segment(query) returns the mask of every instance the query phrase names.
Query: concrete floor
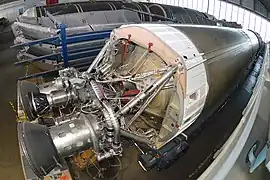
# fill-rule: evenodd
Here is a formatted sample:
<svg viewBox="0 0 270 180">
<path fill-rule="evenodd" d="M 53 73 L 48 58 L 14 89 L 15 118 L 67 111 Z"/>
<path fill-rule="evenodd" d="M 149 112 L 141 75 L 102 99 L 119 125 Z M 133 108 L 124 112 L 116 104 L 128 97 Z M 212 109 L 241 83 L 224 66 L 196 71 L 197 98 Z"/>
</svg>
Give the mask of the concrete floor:
<svg viewBox="0 0 270 180">
<path fill-rule="evenodd" d="M 264 162 L 251 174 L 247 173 L 249 169 L 249 167 L 247 163 L 246 162 L 247 155 L 249 151 L 253 145 L 256 141 L 259 141 L 260 143 L 258 150 L 256 152 L 257 155 L 266 143 L 269 131 L 269 121 L 270 93 L 270 83 L 266 82 L 265 85 L 263 93 L 263 97 L 264 97 L 261 101 L 260 107 L 254 124 L 248 138 L 242 151 L 236 162 L 233 167 L 228 174 L 225 180 L 230 180 L 234 179 L 241 180 L 266 180 L 270 179 L 270 174 L 266 167 Z"/>
<path fill-rule="evenodd" d="M 23 175 L 21 167 L 18 145 L 16 129 L 16 119 L 15 114 L 9 104 L 10 100 L 16 107 L 16 80 L 19 75 L 23 74 L 23 69 L 15 67 L 13 63 L 16 58 L 16 51 L 9 49 L 9 46 L 12 45 L 13 37 L 11 33 L 1 33 L 0 38 L 0 92 L 0 116 L 1 114 L 0 126 L 1 127 L 0 134 L 0 179 L 7 180 L 18 180 L 23 179 Z"/>
</svg>

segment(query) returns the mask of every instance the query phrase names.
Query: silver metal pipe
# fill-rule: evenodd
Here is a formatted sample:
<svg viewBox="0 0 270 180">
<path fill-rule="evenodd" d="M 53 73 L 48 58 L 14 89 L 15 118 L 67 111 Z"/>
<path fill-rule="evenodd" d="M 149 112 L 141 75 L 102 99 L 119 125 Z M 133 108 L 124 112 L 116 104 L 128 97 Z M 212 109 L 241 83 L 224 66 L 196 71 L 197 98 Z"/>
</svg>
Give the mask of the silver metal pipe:
<svg viewBox="0 0 270 180">
<path fill-rule="evenodd" d="M 110 116 L 111 124 L 113 126 L 114 130 L 114 144 L 118 145 L 120 142 L 120 124 L 118 122 L 114 112 L 110 104 L 111 103 L 109 103 L 105 100 L 103 100 L 102 103 L 105 109 L 106 109 Z"/>
<path fill-rule="evenodd" d="M 152 101 L 164 86 L 169 80 L 168 78 L 167 80 L 162 83 L 164 84 L 162 84 L 157 88 L 155 92 L 153 92 L 145 102 L 136 113 L 127 124 L 126 123 L 125 129 L 128 129 L 131 124 L 138 118 L 145 109 Z"/>
<path fill-rule="evenodd" d="M 54 17 L 50 12 L 46 11 L 46 14 L 51 21 L 52 21 L 56 28 L 62 23 Z"/>
<path fill-rule="evenodd" d="M 89 74 L 98 64 L 103 58 L 105 55 L 108 61 L 110 57 L 109 56 L 111 55 L 111 51 L 113 50 L 112 48 L 120 41 L 118 40 L 109 40 L 104 46 L 100 52 L 96 57 L 92 64 L 91 64 L 86 72 L 87 73 Z M 105 63 L 107 63 L 106 61 Z"/>
<path fill-rule="evenodd" d="M 98 100 L 101 101 L 104 99 L 104 94 L 102 93 L 100 88 L 99 87 L 98 83 L 96 81 L 92 80 L 93 81 L 90 81 L 91 86 Z"/>
<path fill-rule="evenodd" d="M 135 75 L 129 75 L 115 78 L 107 80 L 96 80 L 96 82 L 101 83 L 109 83 L 123 81 L 133 80 L 132 81 L 143 79 L 152 75 L 163 73 L 163 72 L 168 70 L 168 67 L 164 67 L 166 68 L 161 68 L 156 70 L 146 71 L 148 72 L 139 73 L 134 76 Z"/>
<path fill-rule="evenodd" d="M 170 79 L 177 70 L 179 68 L 178 65 L 173 65 L 173 66 L 169 68 L 167 72 L 164 73 L 162 77 L 157 80 L 150 85 L 144 90 L 136 96 L 130 101 L 121 109 L 118 111 L 117 116 L 120 116 L 127 113 L 130 109 L 137 105 L 137 103 L 138 103 L 144 99 L 150 94 L 154 92 L 156 88 L 157 88 L 161 85 L 168 79 Z"/>
<path fill-rule="evenodd" d="M 153 143 L 145 137 L 140 136 L 126 130 L 122 129 L 120 131 L 121 135 L 127 138 L 135 140 L 135 141 L 150 145 L 150 147 Z"/>
<path fill-rule="evenodd" d="M 66 28 L 66 31 L 67 35 L 71 35 L 83 33 L 88 32 L 95 32 L 89 27 L 91 26 L 87 25 L 85 26 L 71 27 Z"/>
<path fill-rule="evenodd" d="M 97 56 L 96 57 L 92 63 L 87 70 L 86 73 L 91 73 L 91 72 L 102 59 L 103 57 L 110 45 L 110 41 L 108 41 L 104 46 Z"/>
<path fill-rule="evenodd" d="M 109 102 L 104 99 L 104 96 L 99 87 L 98 83 L 94 81 L 91 81 L 90 83 L 97 97 L 102 104 L 106 111 L 105 114 L 107 124 L 110 128 L 112 126 L 114 130 L 114 144 L 117 144 L 117 146 L 120 142 L 120 125 L 117 120 L 117 117 L 116 117 L 114 112 Z M 109 117 L 106 114 L 106 112 L 108 113 Z"/>
<path fill-rule="evenodd" d="M 112 130 L 113 128 L 112 123 L 110 117 L 110 115 L 106 109 L 103 109 L 102 111 L 107 125 L 107 129 L 108 129 Z M 108 143 L 112 143 L 113 141 L 113 132 L 107 130 L 106 135 L 106 140 Z"/>
<path fill-rule="evenodd" d="M 98 155 L 96 157 L 98 161 L 101 161 L 108 158 L 112 157 L 114 155 L 114 151 L 111 149 L 110 151 L 103 153 L 96 154 Z"/>
<path fill-rule="evenodd" d="M 61 46 L 57 46 L 46 44 L 41 44 L 43 45 L 37 44 L 39 45 L 33 45 L 30 47 L 32 51 L 37 52 L 40 54 L 44 55 L 53 53 L 57 53 L 61 52 L 62 47 Z M 104 45 L 105 44 L 105 40 L 103 39 L 101 40 L 97 40 L 89 42 L 82 42 L 78 43 L 70 44 L 67 45 L 68 50 L 76 50 L 83 49 L 86 47 L 91 47 L 94 49 L 95 47 L 98 48 Z M 23 36 L 17 36 L 14 41 L 14 44 L 19 44 L 24 43 L 31 42 L 31 40 L 27 39 Z"/>
<path fill-rule="evenodd" d="M 43 37 L 49 37 L 56 35 L 58 30 L 54 28 L 50 27 L 45 27 L 37 25 L 34 25 L 20 22 L 16 22 L 15 21 L 14 26 L 16 26 L 23 29 L 24 30 L 31 32 L 35 32 L 34 31 L 42 33 L 46 36 Z"/>
</svg>

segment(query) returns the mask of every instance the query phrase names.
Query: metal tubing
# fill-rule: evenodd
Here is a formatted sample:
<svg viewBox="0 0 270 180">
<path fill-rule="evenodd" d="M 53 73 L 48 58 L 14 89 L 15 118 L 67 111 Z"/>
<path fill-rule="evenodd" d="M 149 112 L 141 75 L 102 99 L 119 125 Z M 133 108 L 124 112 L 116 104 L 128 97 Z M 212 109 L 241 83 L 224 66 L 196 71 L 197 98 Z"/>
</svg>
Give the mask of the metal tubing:
<svg viewBox="0 0 270 180">
<path fill-rule="evenodd" d="M 56 28 L 60 28 L 62 23 L 55 18 L 50 12 L 46 11 L 45 10 L 47 17 L 48 15 L 48 18 L 52 21 Z"/>
<path fill-rule="evenodd" d="M 105 53 L 107 49 L 110 45 L 110 41 L 108 41 L 104 46 L 103 48 L 96 57 L 92 63 L 87 70 L 86 73 L 91 73 L 91 72 L 100 61 Z"/>
<path fill-rule="evenodd" d="M 102 103 L 104 107 L 109 114 L 110 115 L 110 119 L 111 123 L 109 123 L 113 126 L 114 130 L 114 144 L 116 145 L 120 145 L 120 124 L 118 122 L 114 112 L 110 104 L 111 103 L 109 103 L 105 100 L 103 100 Z"/>
<path fill-rule="evenodd" d="M 130 101 L 121 109 L 118 111 L 117 115 L 119 116 L 125 114 L 132 108 L 138 104 L 136 103 L 138 103 L 143 100 L 150 94 L 154 92 L 156 88 L 163 84 L 167 79 L 171 78 L 176 71 L 177 71 L 178 67 L 178 65 L 173 65 L 175 66 L 170 67 L 167 72 L 164 73 L 163 76 L 150 85 L 144 90 L 136 96 Z"/>
<path fill-rule="evenodd" d="M 67 37 L 74 37 L 88 35 L 94 35 L 102 33 L 109 33 L 109 34 L 113 31 L 111 30 L 105 30 L 103 31 L 86 32 L 77 34 L 70 35 Z M 71 28 L 67 28 L 67 31 L 71 29 L 75 29 L 79 27 L 72 28 L 74 27 Z"/>
<path fill-rule="evenodd" d="M 97 161 L 101 161 L 108 158 L 112 157 L 114 155 L 114 151 L 112 150 L 108 151 L 110 152 L 100 153 L 96 156 L 97 160 Z"/>
<path fill-rule="evenodd" d="M 80 33 L 82 34 L 71 35 L 67 37 L 67 44 L 80 43 L 78 42 L 88 41 L 92 41 L 96 40 L 105 39 L 109 37 L 111 31 L 99 31 L 101 32 Z M 56 36 L 54 37 L 46 38 L 35 40 L 29 40 L 25 39 L 27 42 L 19 44 L 16 44 L 10 47 L 13 48 L 25 46 L 29 46 L 38 44 L 43 43 L 56 45 L 60 45 L 60 42 L 58 37 Z M 68 30 L 68 28 L 65 29 Z"/>
<path fill-rule="evenodd" d="M 9 47 L 11 48 L 15 48 L 25 46 L 29 46 L 38 44 L 43 43 L 52 43 L 50 42 L 54 41 L 58 39 L 58 37 L 52 37 L 48 38 L 40 39 L 36 40 L 32 40 L 28 42 L 19 44 L 16 44 L 12 46 Z"/>
<path fill-rule="evenodd" d="M 65 24 L 61 24 L 60 27 L 61 44 L 62 48 L 62 53 L 61 53 L 64 63 L 64 67 L 69 67 L 68 57 L 67 42 L 66 30 L 66 26 Z"/>
<path fill-rule="evenodd" d="M 107 127 L 106 137 L 106 141 L 110 143 L 114 142 L 113 141 L 113 136 L 112 138 L 113 134 L 112 130 L 113 132 L 113 128 L 110 118 L 110 116 L 107 110 L 105 108 L 102 110 L 104 117 L 104 118 L 106 122 L 107 126 L 106 129 Z"/>
<path fill-rule="evenodd" d="M 44 35 L 46 36 L 47 34 L 47 37 L 56 36 L 58 31 L 57 29 L 50 27 L 44 27 L 42 26 L 29 24 L 21 22 L 16 22 L 15 21 L 14 26 L 18 26 L 23 32 L 24 30 L 32 32 L 35 31 L 35 32 L 39 32 Z"/>
<path fill-rule="evenodd" d="M 133 133 L 126 130 L 121 129 L 120 132 L 121 135 L 127 138 L 135 140 L 135 141 L 150 145 L 152 145 L 152 142 L 146 138 L 144 137 L 139 136 Z"/>
<path fill-rule="evenodd" d="M 107 112 L 109 116 L 105 115 L 107 124 L 109 127 L 109 128 L 113 127 L 114 131 L 114 143 L 115 145 L 119 145 L 120 141 L 120 124 L 118 122 L 114 112 L 109 102 L 107 102 L 104 98 L 104 96 L 100 89 L 98 84 L 97 82 L 92 80 L 90 83 L 97 97 L 102 104 L 105 109 L 106 112 L 105 113 Z"/>
<path fill-rule="evenodd" d="M 39 61 L 51 58 L 57 56 L 61 55 L 59 54 L 61 53 L 57 53 L 55 54 L 51 54 L 43 56 L 40 56 L 36 58 L 28 60 L 24 60 L 16 62 L 13 64 L 17 66 L 18 65 L 23 65 L 28 64 Z"/>
<path fill-rule="evenodd" d="M 109 38 L 111 31 L 107 31 L 103 32 L 102 31 L 100 32 L 90 33 L 86 33 L 80 34 L 75 36 L 67 37 L 67 44 L 75 43 L 76 41 L 76 43 L 84 41 L 90 41 L 94 40 L 101 39 Z"/>
<path fill-rule="evenodd" d="M 74 60 L 80 58 L 92 56 L 96 56 L 100 51 L 102 49 L 97 48 L 99 49 L 95 49 L 87 51 L 79 52 L 70 54 L 68 57 L 69 61 L 72 60 Z"/>
<path fill-rule="evenodd" d="M 80 58 L 92 56 L 96 56 L 101 49 L 99 48 L 95 49 L 91 49 L 88 51 L 76 52 L 76 50 L 69 51 L 72 52 L 68 57 L 69 60 L 72 60 Z M 55 53 L 53 54 L 52 54 L 41 56 L 28 60 L 19 61 L 14 63 L 16 66 L 19 65 L 29 64 L 35 62 L 48 59 L 55 57 L 56 57 L 56 58 L 52 60 L 57 60 L 57 57 L 60 57 L 61 53 Z"/>
<path fill-rule="evenodd" d="M 157 91 L 153 92 L 145 102 L 136 113 L 127 124 L 126 123 L 125 129 L 128 129 L 131 124 L 138 118 L 145 109 L 152 101 L 156 96 L 169 80 L 169 79 L 165 81 L 155 90 Z"/>
<path fill-rule="evenodd" d="M 140 73 L 135 74 L 135 77 L 134 75 L 130 75 L 124 76 L 120 78 L 116 78 L 108 80 L 102 80 L 104 81 L 99 80 L 95 80 L 99 83 L 110 83 L 122 81 L 128 81 L 129 79 L 133 81 L 138 80 L 140 80 L 155 74 L 158 74 L 163 73 L 163 72 L 168 70 L 168 69 L 166 66 L 165 68 L 161 68 L 156 70 L 151 70 L 146 72 Z"/>
<path fill-rule="evenodd" d="M 94 47 L 88 47 L 78 48 L 70 50 L 69 49 L 69 53 L 75 53 L 87 51 L 94 50 L 99 50 L 100 51 L 101 50 L 103 46 L 96 46 Z"/>
</svg>

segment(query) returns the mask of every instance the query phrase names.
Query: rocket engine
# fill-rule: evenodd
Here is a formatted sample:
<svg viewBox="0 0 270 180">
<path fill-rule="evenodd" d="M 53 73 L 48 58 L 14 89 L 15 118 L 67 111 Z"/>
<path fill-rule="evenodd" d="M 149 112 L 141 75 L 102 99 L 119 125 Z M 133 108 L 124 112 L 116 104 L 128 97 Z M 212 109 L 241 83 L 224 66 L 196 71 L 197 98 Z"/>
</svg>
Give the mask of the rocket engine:
<svg viewBox="0 0 270 180">
<path fill-rule="evenodd" d="M 73 68 L 64 69 L 59 71 L 59 76 L 52 81 L 37 85 L 27 85 L 28 91 L 25 85 L 21 84 L 19 98 L 29 122 L 23 122 L 18 124 L 19 141 L 22 151 L 34 172 L 41 177 L 47 174 L 55 167 L 61 165 L 62 158 L 75 156 L 77 154 L 92 149 L 98 162 L 108 158 L 121 155 L 124 150 L 122 137 L 144 144 L 153 149 L 159 150 L 192 125 L 203 111 L 211 111 L 219 107 L 220 102 L 224 101 L 226 96 L 237 83 L 259 50 L 262 42 L 258 34 L 252 32 L 239 29 L 194 25 L 187 25 L 137 24 L 133 25 L 125 25 L 113 31 L 109 40 L 90 66 L 86 72 L 80 72 Z"/>
</svg>

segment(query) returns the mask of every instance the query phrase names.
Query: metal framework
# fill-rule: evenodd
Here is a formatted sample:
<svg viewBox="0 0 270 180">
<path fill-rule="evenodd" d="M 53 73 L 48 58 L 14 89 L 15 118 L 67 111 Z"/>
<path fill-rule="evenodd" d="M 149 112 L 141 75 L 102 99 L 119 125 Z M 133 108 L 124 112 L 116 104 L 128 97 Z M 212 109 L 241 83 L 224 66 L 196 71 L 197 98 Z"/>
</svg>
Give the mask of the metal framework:
<svg viewBox="0 0 270 180">
<path fill-rule="evenodd" d="M 59 32 L 58 36 L 31 41 L 24 43 L 11 46 L 11 48 L 27 48 L 30 46 L 36 45 L 47 44 L 56 46 L 61 47 L 60 52 L 41 56 L 32 56 L 32 58 L 26 60 L 22 60 L 15 63 L 15 65 L 25 65 L 40 61 L 49 59 L 53 61 L 57 64 L 59 68 L 52 70 L 34 74 L 33 74 L 18 78 L 21 80 L 36 77 L 43 76 L 49 73 L 57 71 L 65 67 L 65 68 L 70 66 L 70 62 L 79 60 L 83 58 L 95 57 L 101 50 L 102 46 L 81 48 L 73 50 L 68 50 L 68 44 L 74 44 L 82 42 L 98 40 L 105 39 L 109 38 L 111 30 L 95 32 L 84 33 L 73 35 L 67 36 L 66 31 L 66 25 L 60 22 L 57 22 L 51 14 L 48 11 L 47 13 L 50 18 L 55 24 Z M 92 62 L 89 62 L 85 64 L 80 64 L 79 67 L 88 65 Z"/>
</svg>

